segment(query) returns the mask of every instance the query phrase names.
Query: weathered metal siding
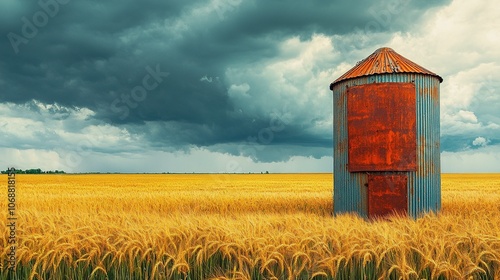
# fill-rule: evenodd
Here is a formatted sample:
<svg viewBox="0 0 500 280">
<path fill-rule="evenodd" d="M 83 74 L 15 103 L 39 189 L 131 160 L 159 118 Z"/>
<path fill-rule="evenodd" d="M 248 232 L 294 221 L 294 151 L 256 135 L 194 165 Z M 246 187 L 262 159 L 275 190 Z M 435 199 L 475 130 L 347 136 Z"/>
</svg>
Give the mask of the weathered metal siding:
<svg viewBox="0 0 500 280">
<path fill-rule="evenodd" d="M 408 214 L 414 218 L 426 212 L 433 211 L 439 211 L 441 207 L 441 195 L 439 131 L 439 85 L 440 81 L 437 76 L 409 73 L 391 73 L 353 78 L 333 84 L 334 116 L 334 210 L 335 214 L 354 212 L 363 217 L 367 217 L 367 189 L 368 177 L 366 172 L 349 172 L 347 167 L 348 159 L 347 110 L 347 88 L 353 86 L 374 83 L 396 82 L 407 83 L 414 83 L 416 91 L 416 126 L 417 148 L 417 170 L 413 172 L 400 172 L 408 175 Z M 387 172 L 388 175 L 394 172 Z"/>
</svg>

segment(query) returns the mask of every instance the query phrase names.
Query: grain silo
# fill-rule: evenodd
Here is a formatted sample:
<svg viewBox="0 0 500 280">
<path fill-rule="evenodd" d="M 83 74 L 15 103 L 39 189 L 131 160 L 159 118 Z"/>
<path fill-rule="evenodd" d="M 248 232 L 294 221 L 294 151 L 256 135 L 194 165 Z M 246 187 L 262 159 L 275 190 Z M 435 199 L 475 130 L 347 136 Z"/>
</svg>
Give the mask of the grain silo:
<svg viewBox="0 0 500 280">
<path fill-rule="evenodd" d="M 440 152 L 440 113 L 439 88 L 442 78 L 436 74 L 403 57 L 390 48 L 380 48 L 330 84 L 330 88 L 333 92 L 334 108 L 334 214 L 353 212 L 363 217 L 371 217 L 384 216 L 395 211 L 416 217 L 428 211 L 438 212 L 441 207 Z"/>
</svg>

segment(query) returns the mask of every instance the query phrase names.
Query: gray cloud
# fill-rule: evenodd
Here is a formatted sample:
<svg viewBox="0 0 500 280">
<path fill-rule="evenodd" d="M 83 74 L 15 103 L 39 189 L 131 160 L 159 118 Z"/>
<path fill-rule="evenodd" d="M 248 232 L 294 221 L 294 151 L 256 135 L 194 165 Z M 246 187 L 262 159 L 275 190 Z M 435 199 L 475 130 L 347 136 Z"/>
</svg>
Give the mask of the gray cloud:
<svg viewBox="0 0 500 280">
<path fill-rule="evenodd" d="M 367 0 L 354 3 L 343 1 L 245 1 L 227 0 L 174 2 L 170 1 L 75 1 L 49 0 L 52 6 L 41 5 L 37 2 L 21 3 L 6 0 L 0 4 L 0 34 L 4 35 L 0 41 L 0 104 L 16 104 L 31 112 L 31 120 L 54 124 L 29 136 L 18 136 L 19 148 L 40 147 L 51 150 L 81 138 L 81 133 L 92 127 L 106 127 L 124 139 L 92 145 L 92 151 L 115 153 L 125 149 L 136 150 L 188 151 L 194 147 L 202 147 L 213 152 L 248 156 L 257 161 L 276 162 L 299 156 L 318 158 L 332 155 L 332 101 L 328 86 L 331 81 L 376 48 L 394 39 L 394 34 L 417 33 L 430 17 L 425 13 L 447 6 L 451 1 L 419 2 L 403 0 L 373 2 Z M 498 83 L 486 82 L 481 88 L 489 99 L 474 98 L 464 107 L 458 106 L 449 112 L 450 124 L 444 123 L 443 151 L 460 151 L 480 136 L 490 140 L 489 145 L 495 145 L 499 138 L 494 126 L 500 122 L 496 107 Z M 474 112 L 479 127 L 457 133 L 450 132 L 464 120 L 454 118 L 460 110 Z M 273 131 L 272 139 L 257 144 L 267 148 L 255 151 L 243 148 L 271 128 L 276 119 L 284 123 L 283 129 Z M 22 32 L 27 20 L 38 29 L 32 39 Z M 38 12 L 48 13 L 47 22 L 37 27 L 34 21 Z M 11 33 L 25 37 L 27 41 L 13 47 Z M 73 117 L 83 108 L 91 113 L 84 120 Z M 55 106 L 42 113 L 37 103 Z M 80 134 L 74 139 L 61 132 Z"/>
</svg>

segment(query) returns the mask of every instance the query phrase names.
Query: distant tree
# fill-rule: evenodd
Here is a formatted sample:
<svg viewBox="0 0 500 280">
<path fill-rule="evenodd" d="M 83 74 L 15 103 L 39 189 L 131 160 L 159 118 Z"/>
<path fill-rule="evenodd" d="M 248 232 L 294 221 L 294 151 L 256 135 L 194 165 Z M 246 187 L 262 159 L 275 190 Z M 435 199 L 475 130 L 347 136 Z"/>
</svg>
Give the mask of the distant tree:
<svg viewBox="0 0 500 280">
<path fill-rule="evenodd" d="M 66 173 L 62 170 L 57 170 L 53 171 L 49 170 L 50 171 L 45 171 L 39 168 L 34 168 L 36 169 L 28 169 L 24 170 L 20 169 L 16 169 L 15 172 L 17 174 L 58 174 L 64 174 Z M 4 171 L 0 171 L 1 174 L 6 174 L 10 172 L 7 170 Z"/>
<path fill-rule="evenodd" d="M 269 174 L 268 170 L 267 172 L 266 170 L 265 174 Z"/>
</svg>

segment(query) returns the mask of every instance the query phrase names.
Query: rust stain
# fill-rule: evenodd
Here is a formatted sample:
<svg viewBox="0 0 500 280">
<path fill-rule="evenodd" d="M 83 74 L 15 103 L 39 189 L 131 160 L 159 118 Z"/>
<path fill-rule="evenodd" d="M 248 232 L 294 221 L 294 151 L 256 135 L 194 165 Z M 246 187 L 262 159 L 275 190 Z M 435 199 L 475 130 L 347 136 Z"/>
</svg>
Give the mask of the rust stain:
<svg viewBox="0 0 500 280">
<path fill-rule="evenodd" d="M 429 172 L 432 176 L 433 175 L 437 172 L 435 172 L 436 167 L 433 161 L 431 160 L 429 163 Z"/>
<path fill-rule="evenodd" d="M 335 118 L 335 133 L 338 135 L 340 135 L 341 127 L 341 123 L 340 118 Z"/>
<path fill-rule="evenodd" d="M 431 97 L 433 101 L 433 103 L 435 107 L 439 107 L 439 84 L 434 84 L 434 85 L 431 91 Z"/>
<path fill-rule="evenodd" d="M 384 47 L 377 50 L 330 84 L 330 89 L 332 89 L 335 84 L 348 79 L 376 74 L 395 73 L 415 73 L 431 75 L 437 77 L 441 83 L 443 80 L 440 76 L 409 60 L 394 51 L 393 49 Z"/>
<path fill-rule="evenodd" d="M 348 149 L 349 172 L 372 171 L 416 171 L 416 154 L 417 150 L 416 131 L 416 97 L 414 83 L 377 83 L 357 86 L 350 88 L 347 94 Z"/>
<path fill-rule="evenodd" d="M 337 149 L 342 155 L 346 150 L 347 152 L 347 141 L 343 140 L 342 139 L 339 143 L 338 142 Z"/>
<path fill-rule="evenodd" d="M 389 175 L 379 174 L 370 174 L 368 177 L 368 214 L 369 218 L 376 218 L 385 217 L 396 212 L 400 214 L 406 215 L 408 211 L 407 186 L 407 181 L 408 179 L 406 174 L 393 174 Z"/>
<path fill-rule="evenodd" d="M 337 96 L 337 101 L 336 105 L 335 110 L 343 110 L 343 104 L 345 104 L 345 93 L 340 93 L 338 97 Z M 340 118 L 336 118 L 335 121 L 336 126 L 335 127 L 335 132 L 338 134 L 336 135 L 340 135 L 341 129 L 343 124 L 342 123 L 342 119 Z M 341 114 L 336 113 L 336 116 L 338 116 Z"/>
</svg>

